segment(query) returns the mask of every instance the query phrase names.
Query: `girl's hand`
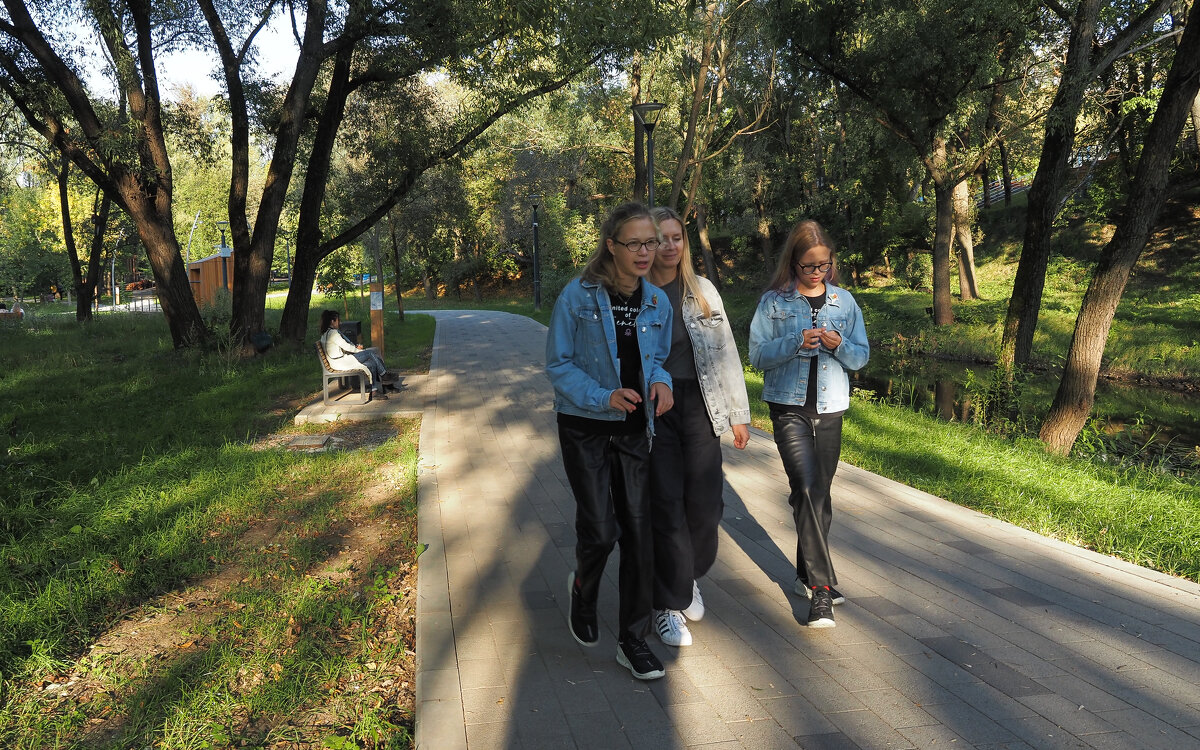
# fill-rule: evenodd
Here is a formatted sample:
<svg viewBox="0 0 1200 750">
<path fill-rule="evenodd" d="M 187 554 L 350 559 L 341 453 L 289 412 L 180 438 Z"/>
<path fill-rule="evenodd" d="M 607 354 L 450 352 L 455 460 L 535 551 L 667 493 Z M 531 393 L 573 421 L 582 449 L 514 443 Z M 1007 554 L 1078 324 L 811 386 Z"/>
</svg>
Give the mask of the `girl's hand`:
<svg viewBox="0 0 1200 750">
<path fill-rule="evenodd" d="M 827 349 L 832 350 L 836 349 L 842 342 L 842 338 L 837 331 L 825 329 L 821 329 L 820 341 Z"/>
<path fill-rule="evenodd" d="M 802 332 L 802 348 L 807 349 L 816 349 L 820 345 L 822 335 L 826 330 L 824 327 L 819 329 L 804 329 Z"/>
<path fill-rule="evenodd" d="M 650 393 L 650 397 L 655 403 L 655 416 L 659 416 L 668 411 L 673 407 L 673 391 L 663 383 L 658 382 L 651 384 Z"/>
<path fill-rule="evenodd" d="M 748 426 L 745 424 L 736 424 L 732 426 L 735 448 L 739 450 L 744 450 L 749 440 Z"/>
<path fill-rule="evenodd" d="M 622 388 L 613 391 L 610 395 L 609 403 L 611 408 L 622 411 L 627 414 L 633 412 L 642 401 L 640 394 L 634 389 Z"/>
</svg>

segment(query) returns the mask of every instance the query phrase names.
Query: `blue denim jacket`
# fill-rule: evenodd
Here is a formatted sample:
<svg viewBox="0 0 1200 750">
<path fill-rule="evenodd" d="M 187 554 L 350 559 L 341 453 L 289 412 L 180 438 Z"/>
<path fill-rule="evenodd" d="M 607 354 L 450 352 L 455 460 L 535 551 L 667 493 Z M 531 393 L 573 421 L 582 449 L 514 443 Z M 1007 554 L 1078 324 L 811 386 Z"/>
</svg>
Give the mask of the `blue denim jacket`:
<svg viewBox="0 0 1200 750">
<path fill-rule="evenodd" d="M 817 413 L 828 413 L 849 408 L 849 371 L 858 370 L 868 362 L 869 346 L 860 308 L 848 291 L 826 282 L 826 303 L 819 312 L 816 326 L 836 330 L 842 336 L 842 343 L 832 351 L 823 346 L 813 349 L 801 349 L 802 330 L 814 328 L 809 303 L 799 291 L 767 291 L 760 300 L 751 325 L 749 346 L 750 362 L 764 372 L 763 401 L 790 405 L 804 405 L 812 356 L 818 357 L 817 384 Z"/>
<path fill-rule="evenodd" d="M 705 277 L 697 276 L 700 289 L 711 310 L 710 318 L 702 318 L 702 308 L 693 296 L 685 294 L 682 301 L 682 317 L 690 339 L 701 392 L 715 435 L 720 436 L 729 430 L 732 425 L 750 423 L 750 412 L 742 363 L 722 300 L 714 285 Z"/>
<path fill-rule="evenodd" d="M 621 387 L 616 332 L 609 296 L 602 284 L 576 278 L 565 287 L 555 303 L 546 340 L 546 372 L 555 390 L 554 408 L 556 412 L 600 420 L 619 421 L 625 419 L 625 413 L 609 405 L 611 393 Z M 672 387 L 671 376 L 662 368 L 670 348 L 673 311 L 664 291 L 643 279 L 642 307 L 636 318 L 638 342 L 642 361 L 643 393 L 649 434 L 653 436 L 654 408 L 648 396 L 651 384 L 660 382 Z"/>
</svg>

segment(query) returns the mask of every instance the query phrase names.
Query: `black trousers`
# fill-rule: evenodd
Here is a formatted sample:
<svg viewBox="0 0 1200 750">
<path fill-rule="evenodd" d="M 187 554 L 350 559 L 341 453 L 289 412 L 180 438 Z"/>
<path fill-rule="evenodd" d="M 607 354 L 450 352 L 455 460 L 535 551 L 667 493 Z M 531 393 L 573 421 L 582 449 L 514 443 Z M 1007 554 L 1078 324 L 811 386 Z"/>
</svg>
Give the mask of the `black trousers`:
<svg viewBox="0 0 1200 750">
<path fill-rule="evenodd" d="M 798 578 L 811 586 L 834 586 L 837 582 L 827 540 L 832 518 L 830 489 L 840 455 L 842 415 L 814 418 L 770 406 L 774 435 L 790 485 L 789 501 L 797 531 L 796 569 Z"/>
<path fill-rule="evenodd" d="M 616 543 L 620 545 L 618 638 L 644 638 L 649 630 L 652 612 L 653 553 L 647 487 L 648 481 L 649 443 L 644 431 L 628 436 L 597 435 L 559 424 L 559 440 L 565 468 L 576 502 L 576 572 L 582 600 L 594 605 L 598 598 L 600 582 L 608 557 Z"/>
<path fill-rule="evenodd" d="M 682 610 L 691 604 L 693 581 L 705 575 L 715 562 L 718 548 L 718 530 L 724 507 L 722 495 L 722 456 L 720 439 L 715 435 L 697 381 L 675 381 L 673 408 L 657 419 L 650 468 L 651 506 L 654 546 L 654 608 Z"/>
</svg>

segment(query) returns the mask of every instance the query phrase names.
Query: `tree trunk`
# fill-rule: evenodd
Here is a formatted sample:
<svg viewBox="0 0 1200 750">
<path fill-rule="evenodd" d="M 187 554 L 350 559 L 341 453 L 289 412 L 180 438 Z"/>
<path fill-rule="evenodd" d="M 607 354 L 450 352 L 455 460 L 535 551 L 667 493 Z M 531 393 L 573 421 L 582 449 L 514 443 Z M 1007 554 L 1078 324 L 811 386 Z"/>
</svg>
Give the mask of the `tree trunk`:
<svg viewBox="0 0 1200 750">
<path fill-rule="evenodd" d="M 715 259 L 708 231 L 707 218 L 707 206 L 702 203 L 696 203 L 695 212 L 697 223 L 697 234 L 704 266 L 707 278 L 720 290 L 722 286 L 719 269 Z"/>
<path fill-rule="evenodd" d="M 933 181 L 935 198 L 935 231 L 932 256 L 933 274 L 933 317 L 935 325 L 948 325 L 954 322 L 950 288 L 950 256 L 951 242 L 954 226 L 953 189 L 955 184 L 946 172 L 947 148 L 945 139 L 935 138 L 930 159 L 932 167 L 930 173 Z"/>
<path fill-rule="evenodd" d="M 691 102 L 682 145 L 679 152 L 679 159 L 673 179 L 669 200 L 663 204 L 677 210 L 687 171 L 697 150 L 695 146 L 701 109 L 707 96 L 709 81 L 709 73 L 718 33 L 720 3 L 711 0 L 706 5 L 704 12 L 704 25 L 699 62 L 695 73 L 691 77 Z"/>
<path fill-rule="evenodd" d="M 998 146 L 1001 161 L 1005 206 L 1010 208 L 1012 201 L 1012 174 L 1006 142 L 1000 139 Z"/>
<path fill-rule="evenodd" d="M 100 278 L 102 266 L 101 259 L 103 251 L 103 242 L 113 202 L 110 195 L 98 189 L 99 199 L 98 209 L 94 205 L 92 235 L 86 276 L 79 281 L 77 287 L 77 320 L 92 320 L 93 307 L 96 296 L 96 289 Z"/>
<path fill-rule="evenodd" d="M 1193 101 L 1191 109 L 1191 116 L 1193 131 L 1193 146 L 1199 158 L 1200 156 L 1200 96 L 1197 96 Z"/>
<path fill-rule="evenodd" d="M 233 313 L 230 324 L 231 334 L 244 341 L 264 327 L 265 303 L 279 221 L 295 167 L 298 146 L 313 88 L 323 59 L 323 35 L 328 8 L 324 0 L 307 3 L 303 39 L 296 67 L 282 104 L 266 181 L 257 209 L 252 234 L 247 220 L 246 197 L 249 150 L 248 112 L 241 79 L 240 58 L 235 54 L 211 1 L 203 0 L 201 4 L 220 54 L 234 117 L 234 136 L 231 140 L 235 158 L 229 198 L 230 219 L 234 249 Z M 297 323 L 291 297 L 297 285 L 291 282 L 284 315 L 292 307 L 293 317 L 280 327 L 293 333 Z M 361 19 L 361 3 L 349 3 L 347 27 Z M 305 325 L 297 336 L 284 336 L 298 342 L 303 338 L 309 312 L 306 308 L 302 314 Z M 312 279 L 302 295 L 310 300 Z M 321 157 L 314 143 L 313 158 L 319 162 Z M 348 55 L 354 44 L 349 44 L 341 49 Z M 330 100 L 338 97 L 331 83 Z M 319 125 L 316 139 L 322 138 Z M 297 245 L 297 261 L 302 250 Z"/>
<path fill-rule="evenodd" d="M 1097 73 L 1089 65 L 1101 0 L 1082 0 L 1076 13 L 1070 39 L 1067 57 L 1058 89 L 1048 114 L 1039 165 L 1028 194 L 1028 205 L 1023 246 L 1006 315 L 997 365 L 1011 378 L 1017 369 L 1025 367 L 1030 361 L 1048 264 L 1054 220 L 1060 209 L 1063 185 L 1075 139 L 1076 124 L 1087 86 Z"/>
<path fill-rule="evenodd" d="M 400 246 L 398 240 L 396 222 L 389 211 L 389 231 L 392 247 L 392 252 L 391 256 L 393 265 L 394 279 L 398 313 L 400 322 L 405 322 L 405 312 L 401 286 L 401 257 Z"/>
<path fill-rule="evenodd" d="M 950 290 L 950 264 L 949 260 L 951 235 L 953 230 L 953 217 L 952 188 L 939 181 L 934 184 L 936 217 L 934 243 L 932 259 L 933 269 L 933 320 L 936 325 L 948 325 L 954 322 Z"/>
<path fill-rule="evenodd" d="M 958 249 L 956 255 L 959 277 L 960 298 L 964 300 L 980 299 L 976 278 L 976 271 L 973 253 L 973 239 L 971 228 L 970 198 L 968 185 L 969 181 L 964 179 L 953 188 L 953 240 L 957 241 Z"/>
<path fill-rule="evenodd" d="M 1171 157 L 1200 86 L 1200 3 L 1195 3 L 1192 9 L 1144 144 L 1129 198 L 1116 233 L 1105 249 L 1083 299 L 1060 385 L 1040 431 L 1040 437 L 1051 451 L 1062 454 L 1069 451 L 1091 412 L 1100 365 L 1112 321 L 1131 272 L 1147 241 L 1166 196 Z"/>
<path fill-rule="evenodd" d="M 644 136 L 644 128 L 636 116 L 633 118 L 634 132 L 634 152 L 633 156 L 634 174 L 633 200 L 640 202 L 645 202 L 647 185 L 646 180 L 646 168 Z M 631 103 L 635 105 L 641 103 L 641 73 L 642 69 L 640 53 L 635 53 L 630 72 Z"/>
</svg>

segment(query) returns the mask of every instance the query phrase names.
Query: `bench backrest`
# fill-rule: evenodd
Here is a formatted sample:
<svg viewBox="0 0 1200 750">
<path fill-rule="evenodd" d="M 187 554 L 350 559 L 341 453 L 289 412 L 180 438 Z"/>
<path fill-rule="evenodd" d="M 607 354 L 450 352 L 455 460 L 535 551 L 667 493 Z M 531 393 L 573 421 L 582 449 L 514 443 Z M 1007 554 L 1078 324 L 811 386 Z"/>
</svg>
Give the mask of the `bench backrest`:
<svg viewBox="0 0 1200 750">
<path fill-rule="evenodd" d="M 353 366 L 346 370 L 339 370 L 332 367 L 326 351 L 321 341 L 317 341 L 315 345 L 323 369 L 325 373 L 335 373 L 339 374 L 356 373 L 363 373 L 370 376 L 370 370 L 363 364 L 355 360 Z"/>
</svg>

